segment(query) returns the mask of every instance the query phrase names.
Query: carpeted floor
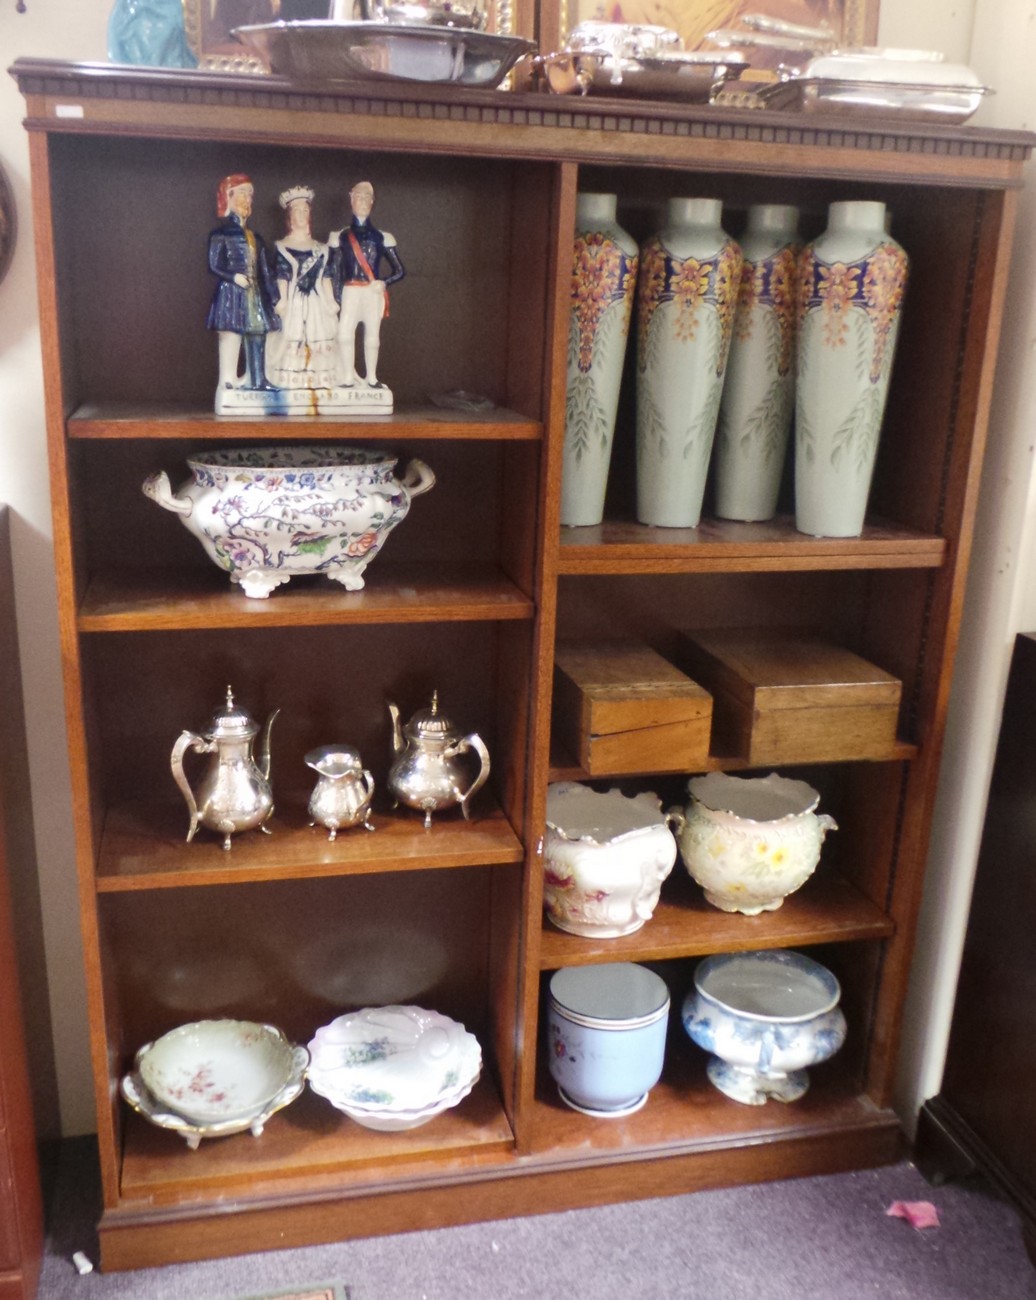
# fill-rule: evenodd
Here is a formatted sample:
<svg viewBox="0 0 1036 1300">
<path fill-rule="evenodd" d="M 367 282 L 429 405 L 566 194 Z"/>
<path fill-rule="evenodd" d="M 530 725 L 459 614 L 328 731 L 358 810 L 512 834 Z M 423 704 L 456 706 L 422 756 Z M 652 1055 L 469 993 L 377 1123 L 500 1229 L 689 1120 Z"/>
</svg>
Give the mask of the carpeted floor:
<svg viewBox="0 0 1036 1300">
<path fill-rule="evenodd" d="M 560 1213 L 127 1273 L 78 1275 L 71 1257 L 80 1250 L 96 1263 L 97 1178 L 92 1143 L 79 1139 L 62 1144 L 40 1300 L 242 1300 L 336 1287 L 341 1300 L 703 1300 L 1036 1300 L 1036 1272 L 1024 1249 L 1016 1212 L 977 1180 L 931 1187 L 911 1164 Z M 921 1230 L 885 1213 L 893 1201 L 931 1201 L 938 1210 L 941 1226 Z"/>
</svg>

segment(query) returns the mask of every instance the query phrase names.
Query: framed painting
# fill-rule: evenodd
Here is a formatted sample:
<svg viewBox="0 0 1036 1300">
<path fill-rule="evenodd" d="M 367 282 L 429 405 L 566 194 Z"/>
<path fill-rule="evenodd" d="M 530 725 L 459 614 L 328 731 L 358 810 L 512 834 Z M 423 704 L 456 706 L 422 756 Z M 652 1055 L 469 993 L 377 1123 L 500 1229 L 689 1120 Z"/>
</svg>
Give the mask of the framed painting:
<svg viewBox="0 0 1036 1300">
<path fill-rule="evenodd" d="M 186 35 L 201 67 L 224 71 L 264 71 L 261 61 L 247 52 L 233 34 L 235 27 L 280 21 L 292 21 L 329 17 L 332 0 L 183 0 Z"/>
<path fill-rule="evenodd" d="M 687 50 L 699 49 L 710 32 L 739 26 L 742 15 L 765 13 L 767 18 L 811 28 L 828 27 L 840 46 L 874 44 L 877 36 L 878 0 L 765 0 L 764 4 L 757 0 L 559 0 L 559 11 L 551 15 L 541 12 L 541 47 L 557 48 L 576 24 L 590 20 L 657 25 L 678 31 Z"/>
</svg>

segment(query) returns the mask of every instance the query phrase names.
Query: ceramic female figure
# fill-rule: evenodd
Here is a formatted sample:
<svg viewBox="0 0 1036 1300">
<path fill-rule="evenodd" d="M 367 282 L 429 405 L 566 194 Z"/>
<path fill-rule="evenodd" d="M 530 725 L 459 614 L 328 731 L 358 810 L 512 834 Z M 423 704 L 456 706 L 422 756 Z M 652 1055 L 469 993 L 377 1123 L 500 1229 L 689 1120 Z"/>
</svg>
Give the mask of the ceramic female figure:
<svg viewBox="0 0 1036 1300">
<path fill-rule="evenodd" d="M 740 248 L 721 227 L 722 205 L 718 199 L 670 199 L 666 228 L 642 248 L 638 285 L 637 433 L 637 518 L 644 524 L 673 527 L 695 527 L 699 521 L 728 354 L 742 258 Z"/>
<path fill-rule="evenodd" d="M 638 251 L 636 241 L 617 224 L 615 194 L 585 193 L 578 195 L 571 296 L 565 438 L 561 501 L 561 525 L 595 525 L 602 521 L 617 409 L 636 281 Z"/>
<path fill-rule="evenodd" d="M 749 521 L 770 519 L 775 512 L 794 406 L 794 367 L 796 308 L 796 271 L 800 248 L 796 237 L 798 209 L 784 205 L 759 205 L 749 208 L 747 228 L 741 243 L 743 258 L 740 286 L 716 436 L 716 514 L 722 518 Z"/>
<path fill-rule="evenodd" d="M 908 259 L 903 249 L 886 232 L 884 203 L 853 200 L 831 204 L 827 230 L 803 251 L 800 269 L 799 302 L 799 342 L 796 393 L 796 527 L 814 536 L 858 536 L 862 531 L 886 400 L 908 270 Z"/>
<path fill-rule="evenodd" d="M 267 369 L 270 379 L 282 389 L 331 390 L 335 384 L 337 364 L 337 308 L 328 271 L 329 247 L 312 236 L 311 216 L 314 191 L 306 186 L 297 186 L 280 193 L 279 201 L 287 216 L 287 235 L 276 242 L 276 276 L 280 296 L 275 307 L 282 328 L 268 340 Z"/>
</svg>

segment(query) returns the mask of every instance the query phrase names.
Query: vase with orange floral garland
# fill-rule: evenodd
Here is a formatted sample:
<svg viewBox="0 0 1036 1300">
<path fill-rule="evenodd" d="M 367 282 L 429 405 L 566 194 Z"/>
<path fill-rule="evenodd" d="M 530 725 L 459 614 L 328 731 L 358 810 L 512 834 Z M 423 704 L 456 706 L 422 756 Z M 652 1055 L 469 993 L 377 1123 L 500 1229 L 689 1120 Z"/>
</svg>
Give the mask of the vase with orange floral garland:
<svg viewBox="0 0 1036 1300">
<path fill-rule="evenodd" d="M 572 282 L 560 523 L 569 526 L 601 524 L 603 513 L 637 273 L 638 248 L 635 240 L 616 223 L 617 195 L 603 193 L 583 193 L 578 196 Z"/>
<path fill-rule="evenodd" d="M 740 247 L 722 228 L 722 204 L 717 199 L 677 198 L 668 201 L 666 227 L 642 247 L 637 300 L 637 519 L 644 524 L 667 527 L 695 527 L 699 523 L 728 355 L 742 259 Z"/>
<path fill-rule="evenodd" d="M 797 238 L 798 209 L 783 204 L 752 205 L 741 244 L 743 257 L 740 285 L 716 435 L 714 472 L 716 493 L 715 511 L 718 517 L 743 521 L 769 520 L 775 513 L 795 402 L 796 271 L 801 245 Z"/>
<path fill-rule="evenodd" d="M 862 533 L 881 431 L 908 272 L 908 258 L 901 246 L 886 233 L 885 204 L 871 201 L 849 201 L 830 204 L 827 230 L 803 250 L 799 278 L 799 339 L 796 386 L 796 528 L 813 536 L 852 537 Z"/>
</svg>

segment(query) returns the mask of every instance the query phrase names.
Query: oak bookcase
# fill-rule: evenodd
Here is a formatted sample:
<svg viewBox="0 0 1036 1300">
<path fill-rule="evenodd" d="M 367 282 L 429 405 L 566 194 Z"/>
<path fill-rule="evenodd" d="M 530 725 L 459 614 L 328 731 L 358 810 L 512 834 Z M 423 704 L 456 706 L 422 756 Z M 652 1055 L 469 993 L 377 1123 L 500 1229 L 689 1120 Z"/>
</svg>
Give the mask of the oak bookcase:
<svg viewBox="0 0 1036 1300">
<path fill-rule="evenodd" d="M 1033 138 L 1027 134 L 500 92 L 459 93 L 412 84 L 306 89 L 275 79 L 19 60 L 13 70 L 27 102 L 66 698 L 104 1208 L 100 1226 L 103 1267 L 117 1269 L 871 1165 L 897 1158 L 903 1138 L 890 1100 L 982 458 L 1017 190 Z M 859 539 L 819 540 L 796 533 L 789 513 L 764 526 L 705 520 L 697 531 L 648 530 L 633 523 L 629 411 L 621 417 L 607 521 L 600 529 L 561 530 L 558 517 L 573 219 L 579 187 L 617 192 L 622 223 L 640 238 L 659 228 L 667 196 L 716 195 L 736 236 L 750 202 L 796 202 L 806 236 L 818 233 L 835 198 L 883 199 L 913 268 L 867 525 Z M 550 742 L 554 640 L 634 633 L 665 654 L 681 631 L 717 625 L 806 626 L 874 661 L 904 683 L 897 741 L 883 760 L 800 767 L 840 825 L 814 878 L 777 912 L 750 919 L 712 910 L 677 866 L 654 919 L 638 933 L 609 943 L 575 939 L 543 924 L 539 851 L 548 781 L 579 772 Z M 407 268 L 382 337 L 381 371 L 396 392 L 396 415 L 369 420 L 215 418 L 215 342 L 203 327 L 211 285 L 204 254 L 218 179 L 242 170 L 256 183 L 255 229 L 279 237 L 278 191 L 302 181 L 316 188 L 315 230 L 340 227 L 351 183 L 373 181 L 376 223 L 394 233 Z M 542 981 L 559 965 L 631 959 L 652 963 L 680 1006 L 700 954 L 794 944 L 816 954 L 840 976 L 850 1036 L 798 1104 L 743 1107 L 716 1093 L 674 1013 L 664 1076 L 640 1114 L 605 1123 L 563 1108 L 546 1078 L 540 1043 Z M 128 1111 L 117 1090 L 137 1046 L 181 1022 L 219 1013 L 273 1021 L 299 1042 L 343 1009 L 384 1002 L 421 1002 L 462 1020 L 482 1041 L 487 1066 L 473 1095 L 433 1123 L 404 1134 L 369 1133 L 310 1093 L 271 1120 L 264 1134 L 204 1142 L 197 1152 Z M 294 439 L 375 442 L 425 459 L 438 474 L 352 596 L 320 580 L 296 580 L 263 602 L 235 595 L 192 537 L 139 491 L 155 468 L 186 478 L 185 455 L 200 447 Z M 436 690 L 456 724 L 482 733 L 494 763 L 471 824 L 444 815 L 432 826 L 376 803 L 377 834 L 327 838 L 306 826 L 307 748 L 334 740 L 356 744 L 383 792 L 389 757 L 388 698 L 408 716 Z M 183 842 L 187 819 L 167 767 L 172 741 L 218 708 L 227 681 L 255 717 L 281 707 L 273 734 L 274 836 Z M 449 414 L 429 399 L 449 388 L 487 393 L 498 405 L 487 414 Z M 629 780 L 677 801 L 682 782 L 631 772 Z"/>
</svg>

